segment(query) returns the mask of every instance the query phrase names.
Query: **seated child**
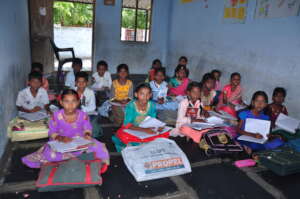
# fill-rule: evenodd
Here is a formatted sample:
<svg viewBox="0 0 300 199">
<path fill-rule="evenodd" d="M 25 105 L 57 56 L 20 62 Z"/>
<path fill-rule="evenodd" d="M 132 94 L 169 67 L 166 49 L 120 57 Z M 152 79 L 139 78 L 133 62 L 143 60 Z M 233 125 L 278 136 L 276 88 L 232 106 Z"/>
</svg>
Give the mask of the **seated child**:
<svg viewBox="0 0 300 199">
<path fill-rule="evenodd" d="M 74 60 L 73 58 L 72 69 L 72 70 L 67 73 L 65 80 L 65 86 L 73 89 L 75 86 L 75 76 L 77 72 L 81 71 L 82 67 L 82 60 L 79 58 L 75 58 Z"/>
<path fill-rule="evenodd" d="M 102 90 L 110 90 L 112 85 L 112 81 L 110 72 L 108 70 L 108 66 L 106 62 L 102 60 L 97 63 L 97 72 L 92 75 L 94 84 L 92 86 L 93 89 Z"/>
<path fill-rule="evenodd" d="M 238 73 L 232 73 L 231 76 L 230 80 L 230 84 L 226 85 L 223 89 L 219 99 L 218 110 L 222 110 L 230 114 L 235 117 L 238 115 L 236 115 L 236 111 L 235 109 L 237 105 L 245 105 L 243 102 L 242 97 L 242 93 L 243 95 L 242 89 L 240 85 L 241 79 L 241 75 Z"/>
<path fill-rule="evenodd" d="M 155 70 L 154 81 L 153 79 L 150 83 L 150 88 L 151 86 L 153 96 L 152 97 L 153 101 L 156 102 L 156 106 L 157 110 L 176 110 L 178 106 L 177 102 L 173 101 L 167 99 L 168 85 L 169 84 L 165 81 L 165 70 L 164 68 L 160 68 Z"/>
<path fill-rule="evenodd" d="M 139 124 L 148 116 L 156 118 L 156 112 L 155 103 L 150 100 L 152 96 L 152 92 L 150 86 L 145 83 L 140 85 L 136 88 L 134 93 L 135 99 L 126 105 L 125 112 L 125 117 L 123 125 L 124 128 L 140 131 L 150 134 L 155 134 L 155 132 L 150 128 L 143 128 L 139 127 Z M 112 138 L 115 144 L 118 151 L 125 147 L 127 143 L 123 143 L 121 139 L 123 132 L 118 131 L 117 136 Z"/>
<path fill-rule="evenodd" d="M 188 60 L 186 56 L 181 56 L 178 61 L 178 65 L 182 65 L 186 67 L 184 68 L 187 68 Z"/>
<path fill-rule="evenodd" d="M 194 142 L 199 143 L 202 136 L 203 132 L 196 130 L 195 130 L 190 127 L 186 125 L 195 122 L 204 122 L 204 119 L 209 116 L 207 112 L 203 109 L 203 106 L 200 100 L 201 90 L 200 84 L 196 82 L 190 82 L 187 89 L 187 94 L 188 98 L 181 101 L 178 108 L 178 113 L 177 117 L 176 128 L 171 133 L 175 135 L 182 134 L 193 139 Z"/>
<path fill-rule="evenodd" d="M 201 83 L 201 101 L 203 105 L 203 108 L 207 111 L 209 111 L 213 109 L 214 101 L 214 99 L 216 95 L 216 91 L 214 90 L 215 84 L 215 78 L 210 74 L 212 73 L 206 73 L 203 77 Z"/>
<path fill-rule="evenodd" d="M 49 124 L 49 134 L 50 140 L 55 140 L 66 143 L 72 141 L 73 138 L 77 136 L 83 137 L 87 139 L 92 140 L 93 144 L 88 147 L 87 152 L 93 152 L 96 158 L 102 160 L 107 166 L 109 163 L 109 155 L 107 150 L 104 144 L 92 138 L 91 139 L 92 132 L 92 128 L 89 119 L 88 115 L 82 111 L 77 109 L 80 103 L 79 97 L 76 91 L 69 89 L 63 91 L 62 96 L 60 103 L 63 108 L 53 114 Z M 22 158 L 22 162 L 26 165 L 31 168 L 40 168 L 42 164 L 50 162 L 56 162 L 65 160 L 81 155 L 83 151 L 61 153 L 53 151 L 49 145 L 47 143 L 37 151 Z"/>
<path fill-rule="evenodd" d="M 43 76 L 43 65 L 41 63 L 35 62 L 36 63 L 32 63 L 32 65 L 31 72 L 35 71 L 41 73 Z M 42 86 L 47 92 L 49 89 L 49 84 L 47 78 L 43 77 L 42 80 Z"/>
<path fill-rule="evenodd" d="M 95 95 L 93 91 L 87 87 L 88 81 L 88 74 L 85 72 L 81 71 L 75 74 L 77 75 L 75 77 L 76 85 L 75 89 L 78 94 L 80 99 L 80 103 L 81 109 L 82 111 L 88 113 L 86 114 L 90 114 L 96 110 L 95 97 Z"/>
<path fill-rule="evenodd" d="M 216 91 L 216 95 L 214 100 L 214 104 L 218 104 L 220 93 L 221 95 L 222 89 L 220 79 L 221 75 L 222 75 L 221 71 L 215 69 L 213 70 L 212 70 L 211 74 L 212 74 L 216 81 L 215 82 L 215 86 L 214 90 Z"/>
<path fill-rule="evenodd" d="M 153 80 L 154 80 L 155 72 L 156 69 L 163 68 L 160 60 L 158 59 L 154 59 L 156 60 L 153 60 L 151 68 L 148 73 L 148 77 L 145 82 L 149 82 Z"/>
<path fill-rule="evenodd" d="M 288 115 L 288 113 L 287 108 L 283 105 L 286 95 L 286 91 L 284 88 L 278 87 L 274 89 L 272 97 L 272 103 L 268 105 L 267 110 L 267 112 L 270 117 L 270 119 L 272 123 L 272 129 L 273 127 L 274 129 L 276 120 L 280 113 L 282 113 L 286 115 Z"/>
<path fill-rule="evenodd" d="M 189 81 L 188 77 L 189 73 L 188 69 L 184 66 L 186 65 L 178 65 L 175 70 L 175 72 L 174 77 L 170 79 L 169 84 L 169 96 L 184 96 L 186 95 L 186 91 Z"/>
<path fill-rule="evenodd" d="M 247 118 L 259 119 L 264 120 L 270 120 L 269 116 L 264 113 L 264 109 L 266 108 L 268 101 L 268 97 L 265 92 L 261 91 L 258 91 L 254 93 L 254 94 L 251 101 L 251 104 L 247 110 L 244 110 L 239 113 L 239 118 L 240 120 L 238 126 L 238 133 L 241 135 L 245 135 L 260 139 L 263 138 L 259 132 L 255 133 L 256 134 L 245 131 L 245 123 Z M 270 135 L 270 140 L 263 144 L 239 140 L 238 140 L 242 145 L 246 146 L 246 150 L 248 153 L 252 153 L 254 151 L 258 151 L 262 150 L 273 149 L 278 147 L 282 145 L 283 143 L 281 139 L 277 138 L 271 140 L 272 137 Z"/>
<path fill-rule="evenodd" d="M 129 71 L 129 67 L 125 64 L 121 64 L 117 67 L 118 79 L 114 80 L 112 84 L 112 97 L 111 102 L 113 102 L 112 109 L 112 113 L 111 118 L 117 125 L 121 125 L 123 122 L 124 116 L 124 112 L 123 107 L 130 101 L 133 96 L 133 86 L 132 81 L 128 79 Z"/>
<path fill-rule="evenodd" d="M 33 113 L 36 112 L 40 111 L 45 110 L 50 113 L 49 106 L 49 100 L 47 92 L 44 88 L 40 87 L 42 86 L 42 74 L 38 72 L 34 71 L 28 75 L 28 82 L 29 86 L 18 93 L 16 104 L 17 107 L 19 112 Z"/>
<path fill-rule="evenodd" d="M 81 71 L 77 73 L 75 78 L 76 80 L 76 85 L 75 89 L 77 92 L 79 96 L 80 100 L 80 106 L 82 111 L 88 114 L 93 128 L 92 129 L 92 137 L 96 138 L 103 134 L 103 133 L 102 129 L 98 123 L 97 113 L 96 110 L 95 95 L 93 91 L 87 87 L 88 81 L 88 74 L 85 72 Z"/>
</svg>

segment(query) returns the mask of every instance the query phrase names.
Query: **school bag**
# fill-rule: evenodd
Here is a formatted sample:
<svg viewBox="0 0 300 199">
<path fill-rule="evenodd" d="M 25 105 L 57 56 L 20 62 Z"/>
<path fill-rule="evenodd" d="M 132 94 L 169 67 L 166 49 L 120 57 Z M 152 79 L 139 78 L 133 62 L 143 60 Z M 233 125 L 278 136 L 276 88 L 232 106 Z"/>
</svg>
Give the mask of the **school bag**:
<svg viewBox="0 0 300 199">
<path fill-rule="evenodd" d="M 265 151 L 258 152 L 257 155 L 259 156 L 260 164 L 261 164 L 280 176 L 284 176 L 300 172 L 300 152 L 298 152 L 291 147 L 287 146 L 279 148 Z"/>
<path fill-rule="evenodd" d="M 295 150 L 295 151 L 300 152 L 300 139 L 293 139 L 295 140 L 291 140 L 286 144 L 289 146 Z"/>
<path fill-rule="evenodd" d="M 215 129 L 208 130 L 202 137 L 199 143 L 199 147 L 205 151 L 206 155 L 211 156 L 209 155 L 228 154 L 232 154 L 243 151 L 243 149 L 240 144 L 233 139 L 230 134 L 226 129 L 218 128 L 213 128 Z"/>
<path fill-rule="evenodd" d="M 44 164 L 41 168 L 38 179 L 36 183 L 39 192 L 58 191 L 77 188 L 80 188 L 97 185 L 102 185 L 102 178 L 100 174 L 101 169 L 103 165 L 100 159 L 95 159 L 93 153 L 88 154 L 84 154 L 79 157 L 70 159 L 65 161 L 57 162 L 53 162 Z"/>
</svg>

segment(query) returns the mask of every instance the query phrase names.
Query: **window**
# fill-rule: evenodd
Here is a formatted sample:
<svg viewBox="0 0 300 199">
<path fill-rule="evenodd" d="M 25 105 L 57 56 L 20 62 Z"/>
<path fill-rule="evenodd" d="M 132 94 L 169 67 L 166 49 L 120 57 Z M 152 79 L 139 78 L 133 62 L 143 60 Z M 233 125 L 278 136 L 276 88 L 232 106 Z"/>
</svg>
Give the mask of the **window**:
<svg viewBox="0 0 300 199">
<path fill-rule="evenodd" d="M 152 0 L 123 0 L 122 4 L 122 8 L 121 31 L 121 41 L 125 41 L 144 42 L 146 43 L 149 42 L 150 36 L 151 20 Z"/>
</svg>

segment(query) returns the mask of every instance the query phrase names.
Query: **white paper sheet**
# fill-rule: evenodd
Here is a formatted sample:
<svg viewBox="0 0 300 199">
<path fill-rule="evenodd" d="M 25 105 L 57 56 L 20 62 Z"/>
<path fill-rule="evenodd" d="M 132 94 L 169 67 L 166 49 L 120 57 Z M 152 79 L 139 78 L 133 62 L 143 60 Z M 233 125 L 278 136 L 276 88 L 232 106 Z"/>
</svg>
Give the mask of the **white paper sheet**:
<svg viewBox="0 0 300 199">
<path fill-rule="evenodd" d="M 218 117 L 214 116 L 211 116 L 206 119 L 206 120 L 208 123 L 215 124 L 223 124 L 224 122 L 224 120 Z"/>
<path fill-rule="evenodd" d="M 19 117 L 29 121 L 37 121 L 47 118 L 48 116 L 46 112 L 38 111 L 40 112 L 31 113 L 19 112 L 19 116 L 18 114 Z"/>
<path fill-rule="evenodd" d="M 155 118 L 148 116 L 140 123 L 139 127 L 144 128 L 157 128 L 166 126 L 166 123 L 163 122 Z"/>
<path fill-rule="evenodd" d="M 128 133 L 141 139 L 144 139 L 148 138 L 161 134 L 165 133 L 171 130 L 173 128 L 169 127 L 166 127 L 163 129 L 164 130 L 160 132 L 156 131 L 156 134 L 150 134 L 140 131 L 128 129 L 123 130 Z"/>
<path fill-rule="evenodd" d="M 215 116 L 220 118 L 223 119 L 232 120 L 236 120 L 238 119 L 232 116 L 226 112 L 222 111 L 218 111 L 220 112 L 218 113 L 214 111 L 208 111 L 208 112 L 211 116 Z"/>
<path fill-rule="evenodd" d="M 60 142 L 56 141 L 49 141 L 48 143 L 50 146 L 54 151 L 63 153 L 68 152 L 83 150 L 87 149 L 87 147 L 80 148 L 82 147 L 80 146 L 85 146 L 92 143 L 90 140 L 85 139 L 81 137 L 75 137 L 71 142 L 67 143 Z"/>
<path fill-rule="evenodd" d="M 294 118 L 288 116 L 284 114 L 280 113 L 275 123 L 277 127 L 278 127 L 291 133 L 294 134 L 299 127 L 300 121 Z"/>
<path fill-rule="evenodd" d="M 245 135 L 240 136 L 238 139 L 238 140 L 242 140 L 252 142 L 263 144 L 264 143 L 268 140 L 268 136 L 267 135 L 269 134 L 271 126 L 271 122 L 266 120 L 255 119 L 251 118 L 247 118 L 245 124 L 245 131 L 249 132 L 254 134 L 257 133 L 261 134 L 263 137 L 262 139 L 253 138 L 253 137 Z"/>
</svg>

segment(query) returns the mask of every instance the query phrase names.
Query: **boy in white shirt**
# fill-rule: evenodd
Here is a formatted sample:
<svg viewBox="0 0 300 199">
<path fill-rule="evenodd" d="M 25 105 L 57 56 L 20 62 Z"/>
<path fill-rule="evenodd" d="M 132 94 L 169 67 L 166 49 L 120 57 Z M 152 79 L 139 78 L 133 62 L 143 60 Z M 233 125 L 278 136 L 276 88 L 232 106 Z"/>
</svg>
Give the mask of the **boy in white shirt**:
<svg viewBox="0 0 300 199">
<path fill-rule="evenodd" d="M 110 89 L 112 85 L 112 81 L 110 72 L 108 70 L 108 64 L 104 61 L 102 60 L 97 63 L 97 72 L 96 72 L 92 75 L 94 83 L 92 86 L 93 89 L 98 90 L 110 90 Z"/>
<path fill-rule="evenodd" d="M 41 73 L 34 71 L 28 75 L 28 82 L 29 86 L 23 90 L 19 91 L 16 103 L 17 108 L 19 112 L 32 113 L 38 112 L 44 110 L 45 110 L 50 113 L 49 106 L 49 100 L 47 92 L 44 88 L 40 87 L 42 86 L 42 79 L 43 77 Z"/>
<path fill-rule="evenodd" d="M 96 138 L 102 135 L 103 131 L 101 127 L 98 122 L 98 116 L 97 118 L 98 113 L 94 110 L 96 110 L 95 95 L 93 91 L 87 87 L 88 81 L 88 74 L 85 72 L 78 72 L 76 75 L 76 87 L 75 89 L 79 95 L 81 103 L 81 110 L 85 112 L 89 115 L 92 126 L 92 135 L 95 139 Z"/>
<path fill-rule="evenodd" d="M 76 73 L 81 71 L 82 67 L 82 60 L 79 58 L 75 58 L 73 61 L 72 66 L 72 70 L 67 73 L 65 80 L 65 86 L 66 86 L 73 89 L 74 87 L 75 89 L 75 77 Z"/>
<path fill-rule="evenodd" d="M 89 114 L 95 112 L 96 108 L 95 99 L 95 95 L 93 91 L 87 87 L 88 81 L 88 74 L 85 72 L 81 71 L 81 72 L 76 73 L 76 85 L 75 89 L 79 95 L 81 103 L 81 110 Z"/>
</svg>

